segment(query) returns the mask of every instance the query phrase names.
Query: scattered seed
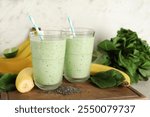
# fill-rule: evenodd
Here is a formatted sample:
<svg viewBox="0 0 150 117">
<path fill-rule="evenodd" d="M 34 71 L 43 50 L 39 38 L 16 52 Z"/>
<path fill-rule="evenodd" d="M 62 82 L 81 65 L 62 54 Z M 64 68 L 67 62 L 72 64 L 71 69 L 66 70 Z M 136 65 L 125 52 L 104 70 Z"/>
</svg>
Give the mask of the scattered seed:
<svg viewBox="0 0 150 117">
<path fill-rule="evenodd" d="M 65 85 L 64 84 L 62 85 L 56 89 L 54 90 L 46 91 L 42 91 L 43 93 L 52 94 L 54 93 L 57 94 L 67 95 L 76 93 L 80 93 L 81 92 L 80 88 L 74 87 L 73 86 Z M 41 92 L 41 91 L 40 90 L 40 92 Z"/>
<path fill-rule="evenodd" d="M 80 89 L 72 86 L 61 85 L 63 86 L 61 86 L 55 90 L 53 91 L 59 94 L 66 95 L 77 93 L 80 93 L 82 91 Z"/>
</svg>

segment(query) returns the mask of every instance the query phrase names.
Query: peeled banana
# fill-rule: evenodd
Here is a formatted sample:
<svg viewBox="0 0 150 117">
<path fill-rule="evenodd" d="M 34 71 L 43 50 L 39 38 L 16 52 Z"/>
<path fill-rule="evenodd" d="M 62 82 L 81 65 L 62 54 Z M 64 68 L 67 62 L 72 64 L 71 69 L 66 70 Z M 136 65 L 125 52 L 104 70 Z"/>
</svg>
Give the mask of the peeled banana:
<svg viewBox="0 0 150 117">
<path fill-rule="evenodd" d="M 130 81 L 130 77 L 124 72 L 115 68 L 108 66 L 100 64 L 96 64 L 92 63 L 91 66 L 90 70 L 90 74 L 93 75 L 99 72 L 102 72 L 107 71 L 113 69 L 119 72 L 123 75 L 125 79 L 123 85 L 125 86 L 129 86 L 131 82 Z"/>
<path fill-rule="evenodd" d="M 28 68 L 25 68 L 19 72 L 18 76 L 17 76 L 15 84 L 18 91 L 22 93 L 25 93 L 30 91 L 34 86 L 33 77 L 32 76 L 33 72 L 32 74 L 32 68 L 30 67 L 26 67 Z"/>
</svg>

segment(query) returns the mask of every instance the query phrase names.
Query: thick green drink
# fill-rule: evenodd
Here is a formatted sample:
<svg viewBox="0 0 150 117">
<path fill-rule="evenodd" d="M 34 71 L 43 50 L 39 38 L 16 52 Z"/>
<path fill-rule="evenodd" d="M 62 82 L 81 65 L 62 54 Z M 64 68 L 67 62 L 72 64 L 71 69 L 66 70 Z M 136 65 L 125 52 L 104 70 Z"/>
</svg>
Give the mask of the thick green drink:
<svg viewBox="0 0 150 117">
<path fill-rule="evenodd" d="M 66 45 L 66 41 L 63 37 L 61 33 L 61 31 L 45 31 L 43 37 L 45 39 L 41 40 L 40 40 L 39 36 L 36 36 L 32 31 L 32 35 L 30 35 L 31 41 L 32 56 L 33 72 L 34 81 L 38 88 L 45 90 L 51 90 L 55 89 L 60 85 L 62 81 L 62 77 L 64 64 L 65 51 Z"/>
<path fill-rule="evenodd" d="M 90 68 L 92 57 L 94 41 L 94 31 L 89 29 L 84 29 L 80 28 L 82 29 L 77 29 L 75 30 L 76 34 L 74 38 L 71 33 L 72 32 L 66 32 L 66 49 L 65 60 L 64 71 L 64 75 L 67 80 L 71 82 L 83 82 L 87 80 L 89 78 L 90 74 Z"/>
</svg>

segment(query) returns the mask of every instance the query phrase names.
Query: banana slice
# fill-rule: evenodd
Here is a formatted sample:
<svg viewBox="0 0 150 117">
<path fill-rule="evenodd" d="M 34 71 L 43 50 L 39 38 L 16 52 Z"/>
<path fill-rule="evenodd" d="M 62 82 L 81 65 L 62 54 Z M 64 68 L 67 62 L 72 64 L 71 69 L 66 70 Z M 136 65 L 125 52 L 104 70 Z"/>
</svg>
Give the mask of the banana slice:
<svg viewBox="0 0 150 117">
<path fill-rule="evenodd" d="M 30 67 L 26 67 L 28 68 L 25 68 L 19 72 L 18 76 L 17 76 L 15 84 L 18 91 L 22 93 L 24 93 L 28 92 L 33 89 L 34 85 L 32 74 L 32 68 Z"/>
</svg>

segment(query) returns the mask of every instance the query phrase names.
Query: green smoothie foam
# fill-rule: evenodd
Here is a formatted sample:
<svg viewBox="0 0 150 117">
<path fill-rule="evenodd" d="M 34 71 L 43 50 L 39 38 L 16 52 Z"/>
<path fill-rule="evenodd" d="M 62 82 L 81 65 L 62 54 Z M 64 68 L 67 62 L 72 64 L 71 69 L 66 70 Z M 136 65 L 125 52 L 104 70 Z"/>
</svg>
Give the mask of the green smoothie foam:
<svg viewBox="0 0 150 117">
<path fill-rule="evenodd" d="M 31 40 L 32 55 L 33 71 L 34 80 L 37 85 L 39 85 L 37 84 L 45 86 L 48 85 L 54 85 L 60 83 L 62 81 L 62 77 L 64 61 L 65 52 L 66 40 L 61 39 L 59 40 L 47 40 L 45 39 L 41 41 L 39 40 Z"/>
<path fill-rule="evenodd" d="M 81 79 L 88 78 L 90 74 L 90 67 L 92 56 L 94 41 L 94 37 L 76 37 L 72 39 L 67 38 L 66 43 L 66 48 L 65 63 L 64 70 L 65 76 L 67 80 L 74 79 L 80 80 Z"/>
</svg>

